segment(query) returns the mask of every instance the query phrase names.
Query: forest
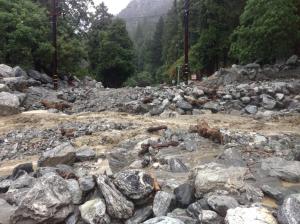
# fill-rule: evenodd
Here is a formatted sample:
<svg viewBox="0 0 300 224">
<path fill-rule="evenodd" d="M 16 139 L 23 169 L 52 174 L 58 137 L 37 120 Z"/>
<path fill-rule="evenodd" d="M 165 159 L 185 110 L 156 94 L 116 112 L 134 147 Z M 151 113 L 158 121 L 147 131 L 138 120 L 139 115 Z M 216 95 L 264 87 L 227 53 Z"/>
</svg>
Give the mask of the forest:
<svg viewBox="0 0 300 224">
<path fill-rule="evenodd" d="M 94 5 L 93 0 L 59 0 L 58 39 L 59 75 L 73 75 L 80 77 L 87 75 L 93 76 L 107 87 L 136 86 L 143 86 L 170 82 L 175 76 L 183 63 L 183 0 L 175 0 L 172 7 L 166 15 L 162 15 L 150 36 L 147 30 L 147 26 L 140 22 L 132 38 L 129 35 L 124 21 L 108 13 L 108 9 L 104 4 Z M 244 64 L 255 62 L 263 64 L 274 63 L 286 58 L 293 54 L 300 54 L 300 0 L 190 0 L 190 68 L 191 72 L 205 76 L 211 75 L 221 67 L 226 67 L 235 63 Z M 49 0 L 0 0 L 0 62 L 12 66 L 19 65 L 25 68 L 31 68 L 51 74 L 51 65 L 53 48 L 51 44 L 51 9 Z"/>
</svg>

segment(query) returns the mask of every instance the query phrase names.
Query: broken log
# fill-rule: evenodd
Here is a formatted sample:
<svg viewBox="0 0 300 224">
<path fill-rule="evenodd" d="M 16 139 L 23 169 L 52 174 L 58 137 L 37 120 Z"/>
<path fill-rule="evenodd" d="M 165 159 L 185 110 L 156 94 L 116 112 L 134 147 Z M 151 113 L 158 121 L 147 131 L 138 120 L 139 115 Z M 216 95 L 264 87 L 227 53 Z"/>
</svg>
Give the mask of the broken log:
<svg viewBox="0 0 300 224">
<path fill-rule="evenodd" d="M 169 128 L 167 126 L 163 125 L 162 126 L 150 127 L 147 129 L 147 132 L 151 133 L 156 132 L 162 130 L 166 130 Z"/>
</svg>

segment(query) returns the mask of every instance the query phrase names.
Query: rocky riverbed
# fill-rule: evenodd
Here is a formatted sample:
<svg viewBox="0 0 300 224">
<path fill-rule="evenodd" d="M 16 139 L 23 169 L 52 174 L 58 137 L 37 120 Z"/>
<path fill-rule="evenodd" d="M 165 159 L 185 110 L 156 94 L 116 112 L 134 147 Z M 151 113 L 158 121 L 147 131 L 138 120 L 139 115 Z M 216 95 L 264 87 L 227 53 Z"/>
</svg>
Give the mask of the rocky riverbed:
<svg viewBox="0 0 300 224">
<path fill-rule="evenodd" d="M 59 91 L 51 90 L 51 80 L 47 75 L 32 71 L 25 72 L 19 67 L 0 66 L 0 136 L 0 224 L 35 224 L 39 223 L 94 224 L 102 223 L 123 224 L 153 223 L 168 224 L 300 224 L 300 192 L 300 87 L 298 60 L 293 57 L 283 64 L 263 67 L 257 65 L 237 66 L 217 72 L 213 77 L 200 83 L 194 83 L 172 87 L 166 86 L 139 88 L 105 89 L 102 84 L 90 79 L 72 81 L 72 86 L 65 81 L 61 81 Z M 275 78 L 270 80 L 270 72 Z"/>
</svg>

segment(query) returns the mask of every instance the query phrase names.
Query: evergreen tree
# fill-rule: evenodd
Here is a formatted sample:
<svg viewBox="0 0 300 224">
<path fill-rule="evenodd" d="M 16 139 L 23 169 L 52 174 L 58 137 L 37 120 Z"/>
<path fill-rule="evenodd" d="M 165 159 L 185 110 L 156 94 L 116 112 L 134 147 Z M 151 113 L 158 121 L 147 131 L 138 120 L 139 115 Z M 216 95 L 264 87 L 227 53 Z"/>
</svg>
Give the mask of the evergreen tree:
<svg viewBox="0 0 300 224">
<path fill-rule="evenodd" d="M 20 65 L 26 68 L 46 68 L 51 60 L 52 47 L 48 39 L 50 28 L 50 24 L 44 9 L 30 0 L 9 0 L 11 1 L 4 0 L 0 0 L 0 59 L 1 63 L 5 63 L 13 66 Z"/>
<path fill-rule="evenodd" d="M 274 0 L 270 1 L 266 0 L 248 0 L 245 10 L 240 19 L 241 24 L 235 31 L 232 37 L 231 54 L 241 62 L 244 63 L 251 62 L 255 60 L 259 60 L 262 62 L 272 62 L 278 59 L 287 57 L 295 51 L 295 47 L 299 40 L 299 23 L 300 19 L 299 14 L 297 14 L 296 0 Z"/>
<path fill-rule="evenodd" d="M 150 68 L 150 72 L 155 72 L 163 63 L 162 59 L 163 43 L 163 39 L 164 25 L 164 21 L 162 16 L 157 24 L 155 32 L 149 46 L 149 59 L 148 57 Z"/>
</svg>

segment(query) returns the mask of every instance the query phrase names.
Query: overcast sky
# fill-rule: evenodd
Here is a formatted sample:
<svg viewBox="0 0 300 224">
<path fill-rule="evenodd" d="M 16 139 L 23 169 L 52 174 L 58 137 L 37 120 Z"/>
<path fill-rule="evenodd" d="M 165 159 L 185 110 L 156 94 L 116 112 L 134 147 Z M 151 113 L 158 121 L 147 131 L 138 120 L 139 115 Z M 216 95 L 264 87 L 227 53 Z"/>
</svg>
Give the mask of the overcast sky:
<svg viewBox="0 0 300 224">
<path fill-rule="evenodd" d="M 98 3 L 104 2 L 107 7 L 109 8 L 109 12 L 115 15 L 119 13 L 120 11 L 126 7 L 131 0 L 94 0 L 95 4 L 100 4 Z"/>
</svg>

